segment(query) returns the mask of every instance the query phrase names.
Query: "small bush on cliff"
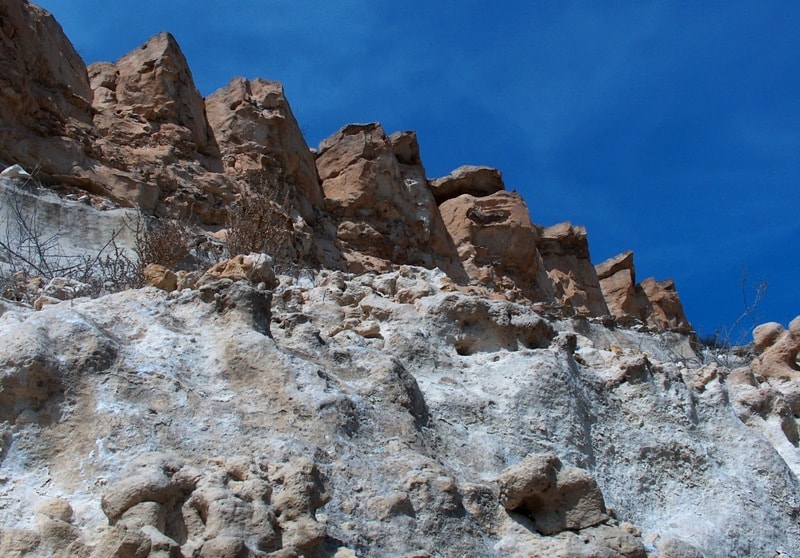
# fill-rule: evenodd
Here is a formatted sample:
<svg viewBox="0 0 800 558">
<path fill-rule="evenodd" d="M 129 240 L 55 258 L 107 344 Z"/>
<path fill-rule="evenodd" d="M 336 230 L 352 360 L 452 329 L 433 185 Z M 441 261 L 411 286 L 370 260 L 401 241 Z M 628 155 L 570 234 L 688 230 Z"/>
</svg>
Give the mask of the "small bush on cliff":
<svg viewBox="0 0 800 558">
<path fill-rule="evenodd" d="M 730 326 L 718 326 L 714 333 L 699 338 L 700 349 L 704 354 L 704 361 L 716 363 L 720 365 L 729 367 L 734 364 L 740 364 L 753 358 L 750 342 L 753 330 L 760 319 L 757 314 L 757 309 L 766 293 L 768 284 L 762 279 L 751 287 L 746 267 L 742 267 L 742 277 L 739 284 L 741 292 L 743 305 L 743 311 Z"/>
<path fill-rule="evenodd" d="M 279 267 L 288 265 L 292 258 L 293 247 L 292 242 L 292 221 L 290 215 L 285 211 L 286 203 L 286 193 L 284 199 L 276 200 L 274 195 L 260 193 L 246 196 L 234 206 L 229 215 L 226 246 L 230 256 L 255 252 L 268 253 Z"/>
<path fill-rule="evenodd" d="M 153 219 L 149 220 L 139 214 L 135 227 L 135 250 L 138 262 L 139 274 L 149 264 L 158 264 L 172 270 L 176 269 L 179 265 L 190 253 L 188 232 L 184 226 L 176 221 L 167 219 L 157 220 Z"/>
</svg>

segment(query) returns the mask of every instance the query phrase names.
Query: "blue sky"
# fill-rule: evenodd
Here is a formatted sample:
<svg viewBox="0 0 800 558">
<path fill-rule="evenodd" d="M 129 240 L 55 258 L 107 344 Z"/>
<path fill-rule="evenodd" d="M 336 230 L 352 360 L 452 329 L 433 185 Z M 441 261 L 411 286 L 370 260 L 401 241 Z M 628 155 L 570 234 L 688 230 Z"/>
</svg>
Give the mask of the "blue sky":
<svg viewBox="0 0 800 558">
<path fill-rule="evenodd" d="M 756 315 L 759 320 L 786 323 L 800 313 L 798 242 L 800 238 L 800 2 L 778 1 L 480 2 L 471 0 L 393 3 L 371 0 L 341 0 L 334 2 L 240 0 L 236 2 L 45 0 L 37 2 L 54 14 L 86 62 L 113 61 L 161 31 L 171 31 L 185 52 L 200 92 L 206 96 L 236 76 L 280 80 L 311 147 L 347 123 L 380 121 L 387 131 L 417 130 L 428 177 L 442 176 L 464 163 L 499 167 L 508 188 L 518 190 L 527 201 L 533 221 L 546 226 L 567 220 L 587 227 L 594 264 L 627 249 L 634 250 L 638 279 L 674 277 L 689 319 L 702 334 L 733 323 L 743 310 L 741 283 L 743 266 L 752 287 L 762 279 L 770 285 Z"/>
</svg>

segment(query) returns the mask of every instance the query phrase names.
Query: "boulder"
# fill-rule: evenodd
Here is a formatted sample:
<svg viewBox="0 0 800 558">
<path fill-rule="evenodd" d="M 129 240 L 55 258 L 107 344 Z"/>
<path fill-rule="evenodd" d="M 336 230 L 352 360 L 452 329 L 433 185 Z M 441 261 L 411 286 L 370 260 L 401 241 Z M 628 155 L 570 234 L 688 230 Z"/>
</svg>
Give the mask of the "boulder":
<svg viewBox="0 0 800 558">
<path fill-rule="evenodd" d="M 800 353 L 800 315 L 789 323 L 788 329 L 784 329 L 780 324 L 774 323 L 763 324 L 754 329 L 753 334 L 754 342 L 761 353 L 752 366 L 754 372 L 768 378 L 774 378 L 788 380 L 795 380 L 800 379 L 800 364 L 798 364 L 798 353 Z"/>
<path fill-rule="evenodd" d="M 551 535 L 567 530 L 579 530 L 606 522 L 609 519 L 601 493 L 594 478 L 585 470 L 573 467 L 563 467 L 561 462 L 556 456 L 547 454 L 533 454 L 503 472 L 497 480 L 500 487 L 500 502 L 506 510 L 526 515 L 531 519 L 536 530 L 545 535 Z"/>
<path fill-rule="evenodd" d="M 448 176 L 432 180 L 429 186 L 438 204 L 466 193 L 475 197 L 480 197 L 490 195 L 496 192 L 506 190 L 500 171 L 490 167 L 465 165 L 454 170 Z"/>
<path fill-rule="evenodd" d="M 411 264 L 430 268 L 439 267 L 455 278 L 463 277 L 455 248 L 450 241 L 433 197 L 427 186 L 425 171 L 420 161 L 416 139 L 411 133 L 404 132 L 389 138 L 379 124 L 349 124 L 320 144 L 316 163 L 325 197 L 325 205 L 337 225 L 337 234 L 349 271 L 388 270 L 392 265 Z"/>
<path fill-rule="evenodd" d="M 235 281 L 240 281 L 244 280 L 256 285 L 263 283 L 267 289 L 275 288 L 278 283 L 272 265 L 272 259 L 266 254 L 252 253 L 248 255 L 238 255 L 218 263 L 211 267 L 197 282 L 201 285 L 207 283 L 211 280 L 228 279 Z"/>
<path fill-rule="evenodd" d="M 592 316 L 600 316 L 608 314 L 608 310 L 596 271 L 590 260 L 588 241 L 585 228 L 581 226 L 572 226 L 568 221 L 543 229 L 538 247 L 548 275 L 554 284 L 556 299 L 566 306 L 581 314 Z"/>
<path fill-rule="evenodd" d="M 144 285 L 151 286 L 170 292 L 176 290 L 178 283 L 178 279 L 176 274 L 162 265 L 151 263 L 146 266 L 143 271 L 144 279 Z"/>
<path fill-rule="evenodd" d="M 518 194 L 500 191 L 481 198 L 466 194 L 442 202 L 439 208 L 447 230 L 456 246 L 465 270 L 471 282 L 503 294 L 515 292 L 533 300 L 552 302 L 553 290 L 537 248 L 539 237 L 538 230 L 531 222 L 526 204 Z"/>
</svg>

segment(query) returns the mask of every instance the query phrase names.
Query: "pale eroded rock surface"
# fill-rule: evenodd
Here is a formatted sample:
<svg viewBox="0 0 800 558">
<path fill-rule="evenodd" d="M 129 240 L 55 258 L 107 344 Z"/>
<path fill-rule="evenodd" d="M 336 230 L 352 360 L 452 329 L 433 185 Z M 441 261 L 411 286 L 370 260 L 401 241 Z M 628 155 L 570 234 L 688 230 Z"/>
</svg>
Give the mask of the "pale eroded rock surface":
<svg viewBox="0 0 800 558">
<path fill-rule="evenodd" d="M 259 329 L 258 306 L 224 302 L 256 288 L 246 281 L 217 286 L 213 298 L 201 290 L 166 291 L 147 289 L 52 305 L 38 312 L 9 308 L 0 317 L 4 435 L 2 459 L 3 545 L 45 555 L 50 550 L 98 555 L 125 547 L 147 555 L 293 552 L 304 556 L 437 554 L 442 555 L 655 556 L 656 548 L 678 548 L 708 556 L 798 551 L 798 478 L 782 455 L 798 449 L 789 442 L 779 450 L 754 427 L 743 424 L 732 411 L 726 369 L 685 364 L 675 354 L 692 355 L 687 338 L 675 333 L 656 334 L 609 328 L 582 317 L 557 322 L 540 317 L 530 306 L 461 293 L 444 273 L 406 266 L 391 273 L 353 275 L 332 271 L 281 277 L 272 297 L 269 330 Z M 46 521 L 35 510 L 58 498 L 67 504 L 55 504 Z M 543 455 L 544 468 L 527 465 L 530 456 Z M 747 508 L 748 524 L 736 521 Z"/>
</svg>

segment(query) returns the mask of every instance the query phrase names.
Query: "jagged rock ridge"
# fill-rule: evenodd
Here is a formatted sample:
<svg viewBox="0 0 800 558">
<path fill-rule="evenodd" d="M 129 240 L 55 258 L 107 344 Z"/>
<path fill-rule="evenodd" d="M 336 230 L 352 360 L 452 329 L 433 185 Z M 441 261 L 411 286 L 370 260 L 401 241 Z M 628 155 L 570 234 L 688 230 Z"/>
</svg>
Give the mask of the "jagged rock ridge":
<svg viewBox="0 0 800 558">
<path fill-rule="evenodd" d="M 506 191 L 500 171 L 485 167 L 461 167 L 445 178 L 428 180 L 414 132 L 400 132 L 387 136 L 379 124 L 347 125 L 310 151 L 278 82 L 236 79 L 204 100 L 196 89 L 188 63 L 173 36 L 162 32 L 114 63 L 102 62 L 86 67 L 50 14 L 23 0 L 11 0 L 1 7 L 4 75 L 8 85 L 0 90 L 3 130 L 0 139 L 0 158 L 34 169 L 41 180 L 54 185 L 72 185 L 144 211 L 218 227 L 226 224 L 231 205 L 257 194 L 269 195 L 285 213 L 293 261 L 354 272 L 379 271 L 406 264 L 441 268 L 459 285 L 475 285 L 509 298 L 522 297 L 593 317 L 609 314 L 609 307 L 590 261 L 586 230 L 565 224 L 544 228 L 532 223 L 524 200 Z M 671 283 L 642 282 L 632 317 L 656 328 L 690 329 Z"/>
</svg>

